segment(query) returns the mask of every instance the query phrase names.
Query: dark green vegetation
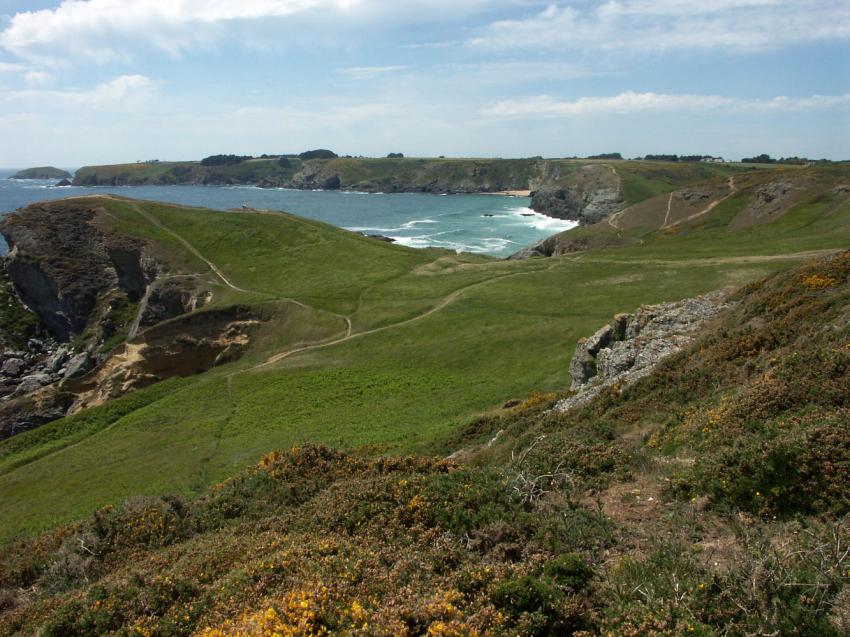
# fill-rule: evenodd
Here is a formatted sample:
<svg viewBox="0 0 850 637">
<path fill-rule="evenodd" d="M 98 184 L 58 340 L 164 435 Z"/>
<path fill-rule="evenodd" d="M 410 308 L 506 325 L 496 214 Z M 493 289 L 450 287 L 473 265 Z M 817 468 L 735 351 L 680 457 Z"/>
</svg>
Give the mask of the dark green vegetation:
<svg viewBox="0 0 850 637">
<path fill-rule="evenodd" d="M 69 179 L 73 176 L 67 171 L 50 166 L 45 167 L 39 167 L 24 169 L 14 174 L 11 178 L 14 179 Z"/>
<path fill-rule="evenodd" d="M 201 160 L 200 164 L 203 166 L 220 166 L 235 165 L 252 158 L 249 156 L 239 156 L 232 154 L 221 154 L 209 156 Z"/>
<path fill-rule="evenodd" d="M 316 149 L 314 150 L 304 151 L 297 156 L 302 160 L 325 159 L 333 159 L 338 157 L 338 155 L 332 151 L 327 149 Z"/>
<path fill-rule="evenodd" d="M 512 261 L 395 246 L 280 213 L 223 213 L 111 198 L 94 198 L 116 231 L 151 242 L 175 271 L 204 275 L 214 296 L 208 310 L 241 303 L 267 318 L 243 359 L 199 375 L 154 386 L 0 443 L 0 526 L 6 546 L 0 560 L 1 632 L 50 635 L 131 634 L 263 634 L 260 626 L 286 634 L 487 635 L 558 635 L 579 630 L 630 635 L 839 634 L 848 588 L 847 515 L 850 258 L 847 253 L 800 267 L 816 251 L 834 251 L 850 244 L 850 170 L 838 167 L 738 175 L 735 190 L 709 211 L 671 226 L 655 220 L 667 208 L 641 209 L 574 234 L 596 249 L 550 259 Z M 739 286 L 738 303 L 689 348 L 622 393 L 608 392 L 577 413 L 547 414 L 556 392 L 563 389 L 576 339 L 640 304 L 678 299 L 728 285 Z M 389 457 L 412 453 L 444 455 L 462 449 L 462 464 Z M 513 409 L 493 410 L 508 398 L 532 396 Z M 248 471 L 242 469 L 273 448 L 293 450 L 272 454 Z M 227 276 L 216 276 L 198 253 Z"/>
<path fill-rule="evenodd" d="M 850 384 L 850 251 L 751 282 L 733 296 L 734 304 L 685 351 L 666 360 L 653 374 L 621 392 L 612 389 L 578 412 L 552 413 L 552 397 L 536 395 L 514 407 L 478 417 L 443 441 L 445 448 L 466 447 L 464 464 L 413 457 L 376 459 L 310 445 L 268 454 L 255 466 L 191 499 L 176 496 L 135 498 L 34 539 L 8 545 L 0 555 L 0 579 L 7 611 L 0 621 L 4 634 L 84 635 L 103 634 L 176 635 L 447 635 L 763 635 L 846 635 L 850 572 L 848 512 Z"/>
</svg>

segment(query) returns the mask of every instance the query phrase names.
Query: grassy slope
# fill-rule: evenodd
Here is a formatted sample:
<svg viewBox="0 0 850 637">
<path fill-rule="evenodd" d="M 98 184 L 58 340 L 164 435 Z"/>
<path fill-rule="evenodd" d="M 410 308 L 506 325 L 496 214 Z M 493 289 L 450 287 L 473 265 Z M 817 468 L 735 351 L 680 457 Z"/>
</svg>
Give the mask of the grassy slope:
<svg viewBox="0 0 850 637">
<path fill-rule="evenodd" d="M 94 507 L 137 493 L 196 492 L 240 468 L 268 449 L 308 441 L 382 452 L 425 451 L 475 414 L 511 397 L 558 389 L 566 385 L 566 368 L 577 337 L 590 333 L 615 312 L 632 310 L 636 305 L 681 298 L 729 284 L 739 284 L 787 265 L 795 259 L 760 257 L 804 250 L 844 247 L 850 239 L 847 205 L 824 217 L 812 217 L 820 209 L 804 203 L 777 224 L 738 234 L 710 226 L 680 237 L 661 235 L 638 245 L 558 259 L 506 262 L 433 250 L 417 251 L 373 241 L 314 222 L 283 215 L 222 214 L 153 204 L 138 204 L 179 233 L 250 293 L 228 292 L 226 299 L 263 303 L 290 296 L 320 308 L 330 333 L 342 334 L 344 315 L 352 321 L 355 333 L 385 328 L 341 343 L 296 354 L 272 366 L 249 370 L 279 350 L 271 336 L 254 348 L 243 361 L 183 382 L 165 395 L 117 419 L 110 428 L 49 456 L 37 443 L 6 456 L 26 453 L 37 459 L 24 465 L 12 458 L 0 466 L 0 489 L 9 494 L 0 511 L 4 539 L 84 515 Z M 150 225 L 126 201 L 108 204 L 123 230 L 155 239 L 191 267 L 203 267 L 163 230 Z M 420 319 L 415 318 L 435 307 L 437 311 Z"/>
<path fill-rule="evenodd" d="M 536 397 L 478 419 L 452 437 L 454 447 L 488 440 L 501 429 L 497 444 L 469 448 L 474 466 L 458 467 L 440 460 L 397 458 L 370 460 L 308 445 L 272 454 L 197 498 L 137 498 L 34 540 L 0 549 L 0 588 L 11 611 L 0 615 L 0 633 L 54 637 L 124 634 L 219 637 L 272 634 L 370 636 L 551 637 L 573 633 L 635 636 L 847 635 L 850 592 L 850 524 L 850 434 L 847 430 L 850 371 L 850 250 L 752 283 L 734 295 L 735 305 L 704 328 L 692 346 L 663 362 L 651 375 L 621 392 L 608 390 L 578 412 L 551 413 L 551 400 Z"/>
</svg>

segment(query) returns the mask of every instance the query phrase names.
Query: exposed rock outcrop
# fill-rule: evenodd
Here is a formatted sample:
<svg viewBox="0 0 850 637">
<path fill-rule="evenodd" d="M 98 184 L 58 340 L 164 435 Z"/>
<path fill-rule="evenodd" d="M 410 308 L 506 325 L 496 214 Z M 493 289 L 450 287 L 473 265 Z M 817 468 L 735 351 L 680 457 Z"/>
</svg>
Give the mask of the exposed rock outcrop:
<svg viewBox="0 0 850 637">
<path fill-rule="evenodd" d="M 77 395 L 71 412 L 99 404 L 174 376 L 188 376 L 203 372 L 215 366 L 232 362 L 242 356 L 260 322 L 250 308 L 232 307 L 222 311 L 201 311 L 161 323 L 143 332 L 114 351 L 111 356 L 94 370 L 74 381 L 65 382 L 65 387 Z"/>
<path fill-rule="evenodd" d="M 0 409 L 0 439 L 61 417 L 76 399 L 80 383 L 111 359 L 110 343 L 132 338 L 144 330 L 199 308 L 209 301 L 209 294 L 198 275 L 171 275 L 166 264 L 155 258 L 146 242 L 113 232 L 103 218 L 106 210 L 90 201 L 66 200 L 33 205 L 6 216 L 0 223 L 0 229 L 12 250 L 2 262 L 0 297 L 6 307 L 0 322 Z M 217 357 L 226 347 L 210 346 L 203 338 L 180 342 L 180 349 L 188 359 L 193 347 L 204 370 L 211 366 L 206 353 L 214 350 Z M 144 361 L 146 352 L 162 359 L 162 352 L 148 346 L 140 357 Z M 150 374 L 150 382 L 169 375 L 161 370 Z M 121 390 L 125 391 L 145 384 L 136 380 Z M 221 337 L 214 329 L 213 342 Z M 121 394 L 110 388 L 106 394 Z M 65 343 L 74 340 L 75 349 Z"/>
<path fill-rule="evenodd" d="M 11 247 L 5 266 L 21 299 L 40 319 L 57 340 L 66 341 L 84 331 L 99 310 L 104 310 L 103 301 L 112 291 L 122 294 L 129 303 L 137 303 L 148 285 L 158 274 L 159 264 L 149 256 L 142 241 L 102 230 L 96 220 L 99 211 L 91 203 L 67 200 L 33 205 L 8 215 L 0 223 L 0 230 Z"/>
<path fill-rule="evenodd" d="M 553 217 L 576 221 L 583 225 L 595 223 L 604 219 L 623 208 L 624 204 L 622 199 L 620 178 L 611 167 L 599 164 L 593 164 L 580 167 L 572 178 L 573 185 L 558 185 L 553 182 L 545 183 L 532 194 L 531 208 L 537 212 Z"/>
<path fill-rule="evenodd" d="M 509 260 L 520 260 L 535 257 L 546 257 L 553 256 L 556 252 L 558 245 L 559 235 L 553 235 L 543 239 L 532 245 L 525 247 L 506 258 Z"/>
<path fill-rule="evenodd" d="M 721 290 L 679 302 L 642 306 L 633 314 L 617 314 L 611 323 L 602 327 L 590 337 L 579 341 L 569 368 L 574 394 L 558 403 L 554 409 L 563 411 L 586 404 L 606 387 L 615 386 L 622 388 L 649 374 L 661 360 L 689 345 L 705 324 L 722 310 L 729 307 L 728 291 Z"/>
</svg>

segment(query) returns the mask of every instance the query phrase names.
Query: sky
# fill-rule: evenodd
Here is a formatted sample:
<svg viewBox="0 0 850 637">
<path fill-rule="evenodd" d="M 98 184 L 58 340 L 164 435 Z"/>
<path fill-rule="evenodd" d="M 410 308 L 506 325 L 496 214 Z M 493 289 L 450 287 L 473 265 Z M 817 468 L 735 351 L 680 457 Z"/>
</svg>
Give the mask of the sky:
<svg viewBox="0 0 850 637">
<path fill-rule="evenodd" d="M 399 151 L 409 156 L 560 157 L 619 152 L 629 158 L 651 153 L 703 154 L 733 159 L 760 154 L 850 160 L 850 0 L 134 0 L 0 0 L 0 167 L 52 164 L 64 167 L 154 159 L 189 160 L 219 153 L 254 155 L 298 152 L 312 148 L 330 148 L 341 154 L 380 156 Z"/>
</svg>

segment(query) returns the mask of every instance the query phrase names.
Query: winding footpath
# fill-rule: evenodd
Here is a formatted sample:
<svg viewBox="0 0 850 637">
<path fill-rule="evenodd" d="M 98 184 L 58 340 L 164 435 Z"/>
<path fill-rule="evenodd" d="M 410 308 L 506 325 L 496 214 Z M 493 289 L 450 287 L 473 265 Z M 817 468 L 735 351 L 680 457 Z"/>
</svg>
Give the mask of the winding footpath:
<svg viewBox="0 0 850 637">
<path fill-rule="evenodd" d="M 726 195 L 710 203 L 705 209 L 674 222 L 668 226 L 665 224 L 662 228 L 672 227 L 698 218 L 710 212 L 717 206 L 737 193 L 737 188 L 734 176 L 730 176 L 727 183 L 729 191 Z"/>
<path fill-rule="evenodd" d="M 245 370 L 239 371 L 234 374 L 257 370 L 279 362 L 293 355 L 305 352 L 341 344 L 351 340 L 407 325 L 424 319 L 441 310 L 453 302 L 463 294 L 471 289 L 489 284 L 502 279 L 533 273 L 538 270 L 529 270 L 497 276 L 462 287 L 451 293 L 430 309 L 416 316 L 394 323 L 356 333 L 349 332 L 346 336 L 331 340 L 303 346 L 275 354 L 265 361 Z"/>
<path fill-rule="evenodd" d="M 246 369 L 236 371 L 228 375 L 228 383 L 235 375 L 268 367 L 289 357 L 304 352 L 325 348 L 344 343 L 353 339 L 367 336 L 407 325 L 424 319 L 443 309 L 468 291 L 504 279 L 529 274 L 538 270 L 525 270 L 496 276 L 464 286 L 449 294 L 428 310 L 415 316 L 394 323 L 360 332 L 354 333 L 350 316 L 329 312 L 329 314 L 342 318 L 346 324 L 346 330 L 344 336 L 333 338 L 285 350 L 271 356 L 263 362 Z M 236 291 L 274 297 L 270 293 L 241 288 L 230 281 L 217 265 L 207 258 L 180 234 L 169 228 L 156 218 L 134 202 L 125 202 L 150 223 L 173 237 L 195 256 L 207 265 L 225 285 Z M 273 297 L 277 300 L 293 303 L 307 309 L 323 311 L 295 299 Z M 544 269 L 551 269 L 555 263 Z"/>
<path fill-rule="evenodd" d="M 277 300 L 294 304 L 303 308 L 328 312 L 306 304 L 294 298 L 281 298 L 267 292 L 247 289 L 235 285 L 221 270 L 217 265 L 207 258 L 180 234 L 169 228 L 135 202 L 121 200 L 128 204 L 132 209 L 144 218 L 151 224 L 175 238 L 179 242 L 194 256 L 206 264 L 215 275 L 228 287 L 238 292 L 271 297 Z M 352 325 L 350 317 L 328 311 L 329 314 L 342 318 L 347 323 L 347 336 L 352 333 Z"/>
</svg>

